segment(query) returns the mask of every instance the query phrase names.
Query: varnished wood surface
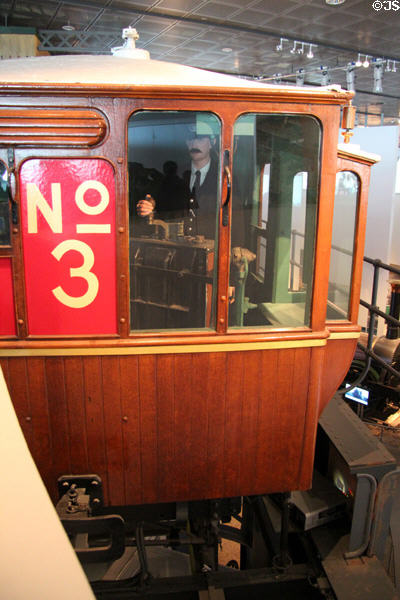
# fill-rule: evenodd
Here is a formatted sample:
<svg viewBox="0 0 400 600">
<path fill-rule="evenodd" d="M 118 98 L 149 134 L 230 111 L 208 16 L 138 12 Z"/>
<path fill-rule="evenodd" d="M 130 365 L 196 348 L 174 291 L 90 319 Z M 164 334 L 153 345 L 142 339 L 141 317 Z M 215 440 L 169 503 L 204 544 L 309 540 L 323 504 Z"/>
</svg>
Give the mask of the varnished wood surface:
<svg viewBox="0 0 400 600">
<path fill-rule="evenodd" d="M 46 112 L 37 108 L 21 107 L 0 107 L 0 144 L 14 146 L 34 145 L 39 146 L 66 146 L 91 147 L 101 142 L 107 132 L 107 126 L 104 118 L 97 110 L 65 108 L 47 108 Z"/>
<path fill-rule="evenodd" d="M 326 405 L 340 386 L 351 364 L 357 344 L 357 339 L 333 339 L 328 341 L 324 354 L 323 371 L 323 384 L 320 405 L 320 412 L 322 412 Z"/>
<path fill-rule="evenodd" d="M 336 145 L 340 112 L 339 107 L 345 95 L 327 94 L 315 94 L 315 104 L 295 102 L 297 92 L 292 90 L 279 99 L 274 88 L 269 95 L 260 96 L 253 94 L 247 96 L 243 93 L 238 94 L 234 103 L 221 95 L 218 102 L 207 101 L 200 95 L 197 99 L 193 96 L 173 98 L 173 110 L 212 111 L 222 122 L 220 157 L 227 148 L 233 157 L 233 146 L 232 125 L 239 116 L 247 112 L 274 114 L 313 114 L 322 124 L 322 136 L 321 184 L 317 228 L 315 270 L 312 305 L 312 331 L 321 331 L 324 326 L 330 251 L 328 230 L 331 225 L 335 169 Z M 66 157 L 75 156 L 93 158 L 100 156 L 107 157 L 115 170 L 116 208 L 116 226 L 118 233 L 117 253 L 118 311 L 119 336 L 123 339 L 130 335 L 129 316 L 129 228 L 126 142 L 128 118 L 137 110 L 171 110 L 171 97 L 151 97 L 97 97 L 89 103 L 87 97 L 76 99 L 76 110 L 89 111 L 88 104 L 106 118 L 109 134 L 105 136 L 103 143 L 94 148 L 72 148 L 51 150 L 51 156 Z M 220 224 L 217 318 L 217 334 L 226 334 L 228 325 L 227 313 L 228 281 L 228 272 L 230 245 L 229 229 Z M 13 227 L 13 256 L 18 335 L 21 340 L 29 338 L 26 322 L 25 288 L 23 279 L 22 242 L 19 227 Z M 30 110 L 46 119 L 46 113 L 72 114 L 71 98 L 52 97 L 49 92 L 42 100 L 42 108 L 38 108 L 38 99 L 31 95 L 24 97 L 2 98 L 0 93 L 0 107 L 15 101 L 19 110 Z M 36 147 L 28 148 L 15 142 L 15 164 L 17 180 L 20 167 L 26 159 L 48 157 L 50 150 L 38 141 Z M 221 198 L 226 195 L 226 183 L 221 166 Z M 7 162 L 7 150 L 0 148 L 0 158 Z M 20 206 L 18 184 L 15 193 L 16 203 Z M 62 126 L 62 119 L 58 118 L 57 124 Z M 326 102 L 320 103 L 322 96 Z M 57 135 L 53 141 L 57 144 Z"/>
<path fill-rule="evenodd" d="M 103 479 L 106 504 L 162 502 L 306 489 L 311 483 L 315 435 L 319 413 L 335 391 L 350 364 L 356 340 L 329 340 L 325 323 L 340 105 L 348 103 L 351 94 L 344 92 L 309 91 L 300 88 L 253 90 L 213 88 L 142 87 L 102 85 L 39 85 L 7 84 L 0 93 L 0 105 L 6 110 L 32 111 L 38 118 L 36 130 L 43 133 L 41 118 L 62 129 L 63 119 L 75 111 L 96 111 L 104 117 L 108 132 L 97 147 L 82 146 L 77 138 L 68 148 L 61 132 L 53 135 L 58 147 L 50 150 L 46 136 L 32 145 L 13 139 L 16 178 L 15 199 L 19 207 L 18 171 L 25 160 L 36 158 L 108 158 L 115 172 L 117 245 L 118 335 L 112 338 L 93 336 L 84 338 L 31 338 L 27 326 L 22 241 L 18 223 L 12 228 L 12 247 L 1 250 L 2 255 L 12 256 L 18 339 L 1 339 L 1 350 L 30 351 L 62 350 L 58 356 L 12 356 L 0 358 L 18 417 L 35 461 L 55 501 L 57 476 L 72 473 L 97 473 Z M 216 332 L 169 332 L 132 335 L 129 320 L 129 245 L 127 119 L 137 110 L 174 110 L 211 111 L 222 121 L 220 155 L 227 149 L 233 155 L 233 122 L 245 112 L 314 115 L 322 125 L 321 171 L 311 323 L 311 329 L 228 331 L 229 229 L 220 225 Z M 283 342 L 293 346 L 299 341 L 302 346 L 244 350 L 239 344 Z M 351 313 L 354 318 L 361 273 L 357 265 Z M 163 347 L 164 353 L 140 354 L 140 348 Z M 139 354 L 119 355 L 118 350 L 137 346 Z M 7 147 L 0 148 L 0 159 L 8 163 Z M 222 350 L 222 344 L 236 344 L 235 352 Z M 94 350 L 91 356 L 78 355 L 82 348 Z M 221 167 L 222 199 L 227 191 Z M 356 249 L 358 266 L 362 250 L 360 242 Z M 115 350 L 114 355 L 101 354 L 104 348 Z M 177 343 L 183 347 L 183 353 L 173 353 Z M 63 347 L 78 353 L 63 356 Z M 358 221 L 365 219 L 364 203 Z M 189 346 L 202 345 L 204 352 Z"/>
<path fill-rule="evenodd" d="M 312 463 L 316 413 L 318 386 L 310 384 L 309 377 L 313 353 L 322 349 L 299 349 L 222 353 L 120 357 L 2 358 L 1 363 L 15 408 L 32 454 L 54 500 L 59 475 L 73 473 L 98 473 L 104 482 L 107 504 L 162 502 L 261 493 L 302 488 L 309 486 Z"/>
</svg>

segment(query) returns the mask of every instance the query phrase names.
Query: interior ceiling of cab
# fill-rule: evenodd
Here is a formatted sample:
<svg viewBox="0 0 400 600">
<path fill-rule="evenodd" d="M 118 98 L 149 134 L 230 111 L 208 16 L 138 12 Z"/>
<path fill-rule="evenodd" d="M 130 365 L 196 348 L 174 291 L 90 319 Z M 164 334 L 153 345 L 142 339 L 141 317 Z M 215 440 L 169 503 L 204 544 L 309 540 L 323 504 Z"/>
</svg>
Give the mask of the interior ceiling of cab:
<svg viewBox="0 0 400 600">
<path fill-rule="evenodd" d="M 148 50 L 152 59 L 175 62 L 258 80 L 303 85 L 340 84 L 344 89 L 354 88 L 356 92 L 354 102 L 358 111 L 358 124 L 379 125 L 398 125 L 400 112 L 400 0 L 328 0 L 293 0 L 18 0 L 0 0 L 0 34 L 22 34 L 27 27 L 29 33 L 36 33 L 39 43 L 39 51 L 54 54 L 88 53 L 97 54 L 110 53 L 112 47 L 122 45 L 121 33 L 123 28 L 135 27 L 139 34 L 138 47 Z M 2 51 L 0 37 L 0 55 L 7 57 Z"/>
</svg>

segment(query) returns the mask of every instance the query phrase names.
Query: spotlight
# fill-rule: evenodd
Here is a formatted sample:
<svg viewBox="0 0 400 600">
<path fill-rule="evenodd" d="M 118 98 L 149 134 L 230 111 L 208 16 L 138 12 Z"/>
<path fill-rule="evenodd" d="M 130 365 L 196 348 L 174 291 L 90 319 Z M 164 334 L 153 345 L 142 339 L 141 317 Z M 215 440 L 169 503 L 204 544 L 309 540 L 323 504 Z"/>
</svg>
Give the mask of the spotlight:
<svg viewBox="0 0 400 600">
<path fill-rule="evenodd" d="M 314 54 L 312 48 L 313 48 L 313 44 L 311 44 L 310 43 L 308 52 L 306 56 L 310 59 L 314 58 Z"/>
<path fill-rule="evenodd" d="M 364 68 L 368 68 L 370 64 L 369 60 L 368 59 L 368 55 L 365 55 L 365 59 L 362 64 L 362 65 Z"/>
<path fill-rule="evenodd" d="M 301 46 L 298 50 L 297 48 L 297 53 L 300 54 L 304 54 L 304 42 L 301 42 Z"/>
<path fill-rule="evenodd" d="M 360 67 L 362 66 L 361 55 L 359 52 L 358 55 L 357 60 L 355 64 L 356 67 Z"/>
<path fill-rule="evenodd" d="M 321 85 L 329 85 L 330 81 L 330 78 L 327 66 L 320 66 L 320 69 L 322 74 Z"/>
<path fill-rule="evenodd" d="M 396 61 L 393 61 L 392 72 L 395 73 L 397 72 L 396 65 Z"/>
<path fill-rule="evenodd" d="M 301 86 L 304 85 L 305 75 L 305 70 L 302 68 L 301 68 L 296 71 L 296 84 L 297 86 Z"/>
<path fill-rule="evenodd" d="M 382 85 L 383 73 L 383 62 L 379 62 L 374 65 L 374 87 L 373 89 L 374 93 L 382 93 L 383 89 Z"/>
<path fill-rule="evenodd" d="M 289 41 L 285 38 L 280 38 L 280 40 L 278 44 L 276 46 L 276 51 L 278 52 L 282 52 L 284 48 L 283 43 L 285 41 Z"/>
<path fill-rule="evenodd" d="M 297 41 L 294 41 L 294 44 L 291 50 L 290 51 L 291 54 L 296 54 L 297 52 Z"/>
</svg>

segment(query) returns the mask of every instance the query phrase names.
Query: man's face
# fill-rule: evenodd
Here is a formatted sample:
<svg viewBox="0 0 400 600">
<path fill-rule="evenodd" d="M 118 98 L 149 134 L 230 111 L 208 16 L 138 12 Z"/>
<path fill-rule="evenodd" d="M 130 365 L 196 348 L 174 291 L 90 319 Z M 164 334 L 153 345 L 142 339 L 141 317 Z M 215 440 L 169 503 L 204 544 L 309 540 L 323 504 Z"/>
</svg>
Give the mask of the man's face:
<svg viewBox="0 0 400 600">
<path fill-rule="evenodd" d="M 210 155 L 210 151 L 212 147 L 212 144 L 209 136 L 200 136 L 187 140 L 186 142 L 191 158 L 196 161 L 204 161 L 208 160 Z"/>
</svg>

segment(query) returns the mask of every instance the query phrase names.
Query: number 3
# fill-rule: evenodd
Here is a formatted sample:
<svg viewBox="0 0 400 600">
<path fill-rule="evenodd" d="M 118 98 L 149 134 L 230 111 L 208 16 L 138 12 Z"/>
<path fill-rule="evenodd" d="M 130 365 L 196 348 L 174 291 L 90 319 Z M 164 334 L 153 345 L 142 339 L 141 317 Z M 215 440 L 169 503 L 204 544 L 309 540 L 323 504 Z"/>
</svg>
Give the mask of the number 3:
<svg viewBox="0 0 400 600">
<path fill-rule="evenodd" d="M 51 254 L 59 261 L 65 253 L 71 250 L 75 250 L 81 254 L 83 258 L 83 263 L 80 267 L 70 268 L 70 274 L 71 278 L 76 277 L 81 277 L 87 281 L 88 287 L 86 293 L 81 296 L 75 297 L 68 295 L 59 285 L 51 291 L 60 303 L 72 308 L 83 308 L 91 304 L 96 297 L 99 289 L 99 281 L 95 274 L 91 272 L 95 259 L 93 251 L 88 244 L 78 240 L 65 240 L 55 247 Z"/>
</svg>

